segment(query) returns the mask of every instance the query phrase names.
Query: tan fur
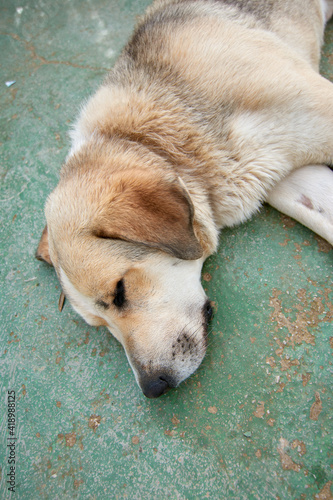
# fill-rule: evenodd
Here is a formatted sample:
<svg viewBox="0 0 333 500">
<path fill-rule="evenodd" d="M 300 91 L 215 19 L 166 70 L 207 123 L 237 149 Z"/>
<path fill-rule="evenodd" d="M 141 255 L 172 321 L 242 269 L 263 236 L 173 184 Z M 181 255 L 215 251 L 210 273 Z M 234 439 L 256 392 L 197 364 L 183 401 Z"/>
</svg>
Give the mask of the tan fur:
<svg viewBox="0 0 333 500">
<path fill-rule="evenodd" d="M 332 3 L 321 0 L 224 0 L 156 0 L 142 18 L 114 68 L 101 87 L 85 106 L 72 132 L 72 147 L 61 173 L 61 180 L 46 204 L 48 234 L 44 233 L 37 254 L 54 264 L 64 291 L 74 307 L 90 324 L 107 326 L 123 345 L 139 384 L 148 397 L 156 397 L 179 383 L 196 369 L 204 356 L 210 307 L 200 283 L 200 269 L 205 258 L 216 250 L 219 229 L 245 221 L 265 200 L 314 229 L 333 243 L 333 224 L 323 213 L 332 213 L 333 205 L 328 194 L 322 206 L 315 201 L 321 189 L 307 190 L 314 170 L 301 170 L 309 164 L 333 164 L 333 86 L 318 74 L 324 21 L 331 12 Z M 318 171 L 333 188 L 333 174 L 327 169 Z M 296 170 L 305 181 L 297 184 L 292 176 Z"/>
</svg>

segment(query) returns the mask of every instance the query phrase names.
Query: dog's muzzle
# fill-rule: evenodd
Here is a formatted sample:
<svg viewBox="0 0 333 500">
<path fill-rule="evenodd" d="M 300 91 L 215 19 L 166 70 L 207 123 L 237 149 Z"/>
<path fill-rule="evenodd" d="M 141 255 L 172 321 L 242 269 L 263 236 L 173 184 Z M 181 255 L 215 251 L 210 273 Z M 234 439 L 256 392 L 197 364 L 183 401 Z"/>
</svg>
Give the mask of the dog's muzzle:
<svg viewBox="0 0 333 500">
<path fill-rule="evenodd" d="M 170 374 L 168 374 L 168 370 L 162 371 L 160 372 L 141 375 L 140 380 L 140 386 L 144 395 L 148 398 L 157 398 L 161 396 L 167 392 L 171 388 L 177 387 L 178 383 L 176 379 Z M 213 309 L 211 303 L 207 300 L 202 310 L 203 322 L 205 337 L 205 343 L 206 345 L 206 340 L 208 324 L 212 318 L 213 314 Z"/>
</svg>

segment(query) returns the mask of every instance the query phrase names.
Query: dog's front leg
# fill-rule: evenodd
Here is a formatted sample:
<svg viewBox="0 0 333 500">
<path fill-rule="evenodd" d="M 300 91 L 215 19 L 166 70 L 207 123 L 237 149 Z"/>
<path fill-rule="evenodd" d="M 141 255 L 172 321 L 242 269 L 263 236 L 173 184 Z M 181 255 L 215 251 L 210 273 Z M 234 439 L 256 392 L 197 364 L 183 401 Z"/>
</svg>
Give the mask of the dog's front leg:
<svg viewBox="0 0 333 500">
<path fill-rule="evenodd" d="M 329 167 L 322 165 L 312 165 L 299 168 L 294 171 L 276 185 L 268 195 L 266 200 L 269 204 L 283 213 L 290 216 L 312 230 L 333 245 L 333 172 Z"/>
</svg>

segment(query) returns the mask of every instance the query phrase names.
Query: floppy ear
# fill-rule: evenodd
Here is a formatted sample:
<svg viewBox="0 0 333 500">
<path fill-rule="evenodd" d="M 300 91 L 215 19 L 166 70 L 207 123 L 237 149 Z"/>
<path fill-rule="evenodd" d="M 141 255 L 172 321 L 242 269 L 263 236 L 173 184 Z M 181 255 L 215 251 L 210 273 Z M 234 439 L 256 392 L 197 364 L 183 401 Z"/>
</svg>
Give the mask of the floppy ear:
<svg viewBox="0 0 333 500">
<path fill-rule="evenodd" d="M 35 255 L 38 260 L 44 261 L 51 265 L 53 265 L 49 253 L 48 233 L 48 229 L 47 226 L 45 226 Z"/>
<path fill-rule="evenodd" d="M 201 246 L 194 233 L 193 226 L 194 209 L 190 197 L 182 183 L 177 180 L 170 181 L 160 176 L 152 175 L 143 170 L 135 169 L 117 173 L 112 179 L 112 192 L 110 197 L 103 202 L 102 211 L 95 219 L 93 232 L 97 237 L 117 239 L 139 243 L 167 252 L 180 259 L 193 260 L 200 258 L 203 253 Z"/>
</svg>

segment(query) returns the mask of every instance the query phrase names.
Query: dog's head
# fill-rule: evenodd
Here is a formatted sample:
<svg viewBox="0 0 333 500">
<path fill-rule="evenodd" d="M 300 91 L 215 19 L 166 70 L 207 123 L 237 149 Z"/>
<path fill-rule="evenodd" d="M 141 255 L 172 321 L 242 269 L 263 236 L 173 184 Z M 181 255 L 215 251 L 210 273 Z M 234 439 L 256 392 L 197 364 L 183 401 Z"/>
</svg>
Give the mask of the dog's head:
<svg viewBox="0 0 333 500">
<path fill-rule="evenodd" d="M 159 169 L 153 174 L 147 169 L 133 168 L 127 157 L 127 168 L 117 168 L 117 155 L 113 155 L 111 174 L 109 157 L 94 157 L 87 151 L 71 158 L 62 171 L 60 182 L 49 198 L 46 207 L 47 227 L 44 231 L 37 252 L 37 257 L 51 263 L 55 268 L 64 293 L 76 311 L 91 325 L 105 325 L 123 346 L 140 387 L 147 397 L 158 397 L 171 387 L 175 387 L 195 371 L 203 359 L 206 348 L 207 326 L 212 310 L 200 282 L 203 252 L 193 227 L 194 211 L 190 196 L 179 178 L 162 174 Z"/>
</svg>

